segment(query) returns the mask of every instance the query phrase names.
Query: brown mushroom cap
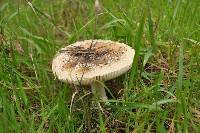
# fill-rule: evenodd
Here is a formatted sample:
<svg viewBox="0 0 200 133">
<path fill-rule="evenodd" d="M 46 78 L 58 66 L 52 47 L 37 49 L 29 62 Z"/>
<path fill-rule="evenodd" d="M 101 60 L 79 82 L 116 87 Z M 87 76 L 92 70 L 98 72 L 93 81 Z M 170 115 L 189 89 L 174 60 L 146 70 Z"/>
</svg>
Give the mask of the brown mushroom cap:
<svg viewBox="0 0 200 133">
<path fill-rule="evenodd" d="M 123 43 L 116 42 L 108 40 L 87 40 L 83 41 L 77 42 L 66 47 L 61 49 L 57 54 L 53 60 L 52 67 L 52 69 L 55 75 L 61 80 L 69 83 L 86 85 L 91 83 L 97 80 L 104 81 L 112 79 L 119 76 L 127 71 L 131 68 L 135 52 L 134 49 Z"/>
</svg>

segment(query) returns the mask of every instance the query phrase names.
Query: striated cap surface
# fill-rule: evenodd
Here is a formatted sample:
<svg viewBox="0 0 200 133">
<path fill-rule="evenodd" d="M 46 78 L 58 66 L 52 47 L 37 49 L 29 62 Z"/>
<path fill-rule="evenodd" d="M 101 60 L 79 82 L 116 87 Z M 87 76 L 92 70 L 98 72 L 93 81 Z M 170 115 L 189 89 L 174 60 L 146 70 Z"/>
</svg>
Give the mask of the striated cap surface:
<svg viewBox="0 0 200 133">
<path fill-rule="evenodd" d="M 108 40 L 86 40 L 84 41 L 80 41 L 61 49 L 56 55 L 53 60 L 52 64 L 52 68 L 53 72 L 57 77 L 59 79 L 66 82 L 76 84 L 80 84 L 80 83 L 84 85 L 90 84 L 95 81 L 97 80 L 104 81 L 112 79 L 119 76 L 127 71 L 131 68 L 135 52 L 132 48 L 125 44 Z"/>
</svg>

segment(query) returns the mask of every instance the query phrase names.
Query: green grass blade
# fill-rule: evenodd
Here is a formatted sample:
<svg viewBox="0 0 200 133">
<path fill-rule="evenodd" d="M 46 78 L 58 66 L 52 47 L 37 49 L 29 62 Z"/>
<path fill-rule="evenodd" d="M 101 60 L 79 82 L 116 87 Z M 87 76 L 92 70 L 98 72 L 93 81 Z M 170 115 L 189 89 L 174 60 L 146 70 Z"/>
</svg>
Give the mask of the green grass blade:
<svg viewBox="0 0 200 133">
<path fill-rule="evenodd" d="M 144 27 L 146 16 L 146 15 L 147 14 L 143 13 L 141 21 L 136 35 L 135 44 L 134 46 L 135 50 L 135 54 L 133 62 L 131 71 L 128 84 L 128 89 L 132 88 L 133 86 L 134 76 L 136 75 L 138 63 L 139 55 L 140 51 L 141 41 L 143 33 Z"/>
</svg>

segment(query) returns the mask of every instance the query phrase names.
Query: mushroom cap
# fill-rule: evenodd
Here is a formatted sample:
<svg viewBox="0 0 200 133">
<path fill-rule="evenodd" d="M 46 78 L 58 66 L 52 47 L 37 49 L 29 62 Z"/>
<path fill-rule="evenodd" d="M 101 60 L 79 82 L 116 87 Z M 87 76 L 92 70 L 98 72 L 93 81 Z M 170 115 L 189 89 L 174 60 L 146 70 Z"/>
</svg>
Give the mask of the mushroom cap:
<svg viewBox="0 0 200 133">
<path fill-rule="evenodd" d="M 135 52 L 131 47 L 123 43 L 116 42 L 108 40 L 87 40 L 83 41 L 80 41 L 67 46 L 67 47 L 61 49 L 56 55 L 53 60 L 52 65 L 52 70 L 54 74 L 59 79 L 66 82 L 71 83 L 78 85 L 79 84 L 86 85 L 90 84 L 96 80 L 105 81 L 112 79 L 121 75 L 127 71 L 131 68 Z"/>
</svg>

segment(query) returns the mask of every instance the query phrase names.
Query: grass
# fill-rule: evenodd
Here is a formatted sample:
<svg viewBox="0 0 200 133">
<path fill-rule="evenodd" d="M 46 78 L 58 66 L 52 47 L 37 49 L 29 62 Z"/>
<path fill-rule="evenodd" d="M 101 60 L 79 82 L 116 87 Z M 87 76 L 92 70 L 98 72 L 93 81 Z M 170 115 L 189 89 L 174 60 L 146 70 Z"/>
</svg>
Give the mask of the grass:
<svg viewBox="0 0 200 133">
<path fill-rule="evenodd" d="M 89 0 L 83 1 L 79 1 L 61 0 L 57 1 L 43 0 L 34 0 L 30 2 L 25 0 L 11 1 L 13 0 L 4 0 L 0 2 L 0 132 L 67 132 L 71 133 L 76 132 L 91 132 L 95 130 L 102 132 L 173 132 L 200 132 L 200 40 L 200 4 L 198 0 L 178 0 L 174 1 L 170 0 L 101 0 L 101 13 L 96 21 L 94 6 L 94 2 Z M 102 106 L 101 109 L 98 105 L 98 100 L 90 95 L 90 91 L 88 87 L 80 88 L 71 86 L 54 79 L 51 69 L 51 62 L 58 49 L 79 40 L 92 39 L 108 39 L 123 42 L 135 48 L 136 52 L 132 69 L 126 74 L 105 84 L 114 96 L 109 98 L 110 107 Z M 72 94 L 77 91 L 73 104 L 70 106 Z M 119 96 L 111 89 L 117 89 L 122 91 Z"/>
</svg>

